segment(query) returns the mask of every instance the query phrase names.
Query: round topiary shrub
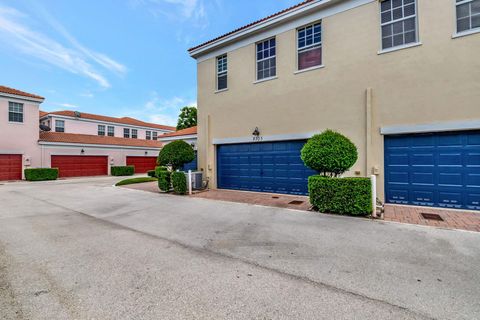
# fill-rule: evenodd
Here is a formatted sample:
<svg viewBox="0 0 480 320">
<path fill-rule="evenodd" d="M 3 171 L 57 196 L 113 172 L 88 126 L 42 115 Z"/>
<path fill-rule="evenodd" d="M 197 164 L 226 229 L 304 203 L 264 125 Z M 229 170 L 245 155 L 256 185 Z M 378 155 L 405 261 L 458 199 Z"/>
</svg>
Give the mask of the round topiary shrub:
<svg viewBox="0 0 480 320">
<path fill-rule="evenodd" d="M 187 181 L 185 173 L 183 172 L 177 171 L 179 172 L 173 172 L 171 176 L 173 189 L 176 194 L 185 195 L 187 192 Z"/>
<path fill-rule="evenodd" d="M 193 149 L 191 145 L 183 141 L 179 140 L 178 141 L 174 141 L 164 146 L 160 151 L 158 158 L 158 164 L 162 166 L 170 166 L 172 169 L 174 171 L 182 167 L 183 165 L 192 161 L 195 159 L 195 154 Z"/>
<path fill-rule="evenodd" d="M 159 171 L 157 174 L 158 182 L 158 186 L 161 191 L 165 192 L 169 192 L 171 187 L 171 173 L 168 171 Z"/>
<path fill-rule="evenodd" d="M 331 130 L 327 130 L 321 134 L 313 136 L 305 145 L 301 151 L 301 158 L 305 164 L 307 166 L 317 171 L 326 176 L 337 176 L 349 170 L 354 165 L 358 158 L 358 154 L 356 146 L 346 137 L 339 133 Z"/>
</svg>

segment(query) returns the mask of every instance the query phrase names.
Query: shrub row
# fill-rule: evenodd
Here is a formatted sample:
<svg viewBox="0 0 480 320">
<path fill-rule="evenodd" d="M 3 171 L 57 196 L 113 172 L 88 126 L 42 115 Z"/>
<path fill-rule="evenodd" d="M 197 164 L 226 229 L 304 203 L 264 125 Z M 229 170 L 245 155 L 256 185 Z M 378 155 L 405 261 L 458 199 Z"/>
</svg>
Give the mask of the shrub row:
<svg viewBox="0 0 480 320">
<path fill-rule="evenodd" d="M 39 181 L 56 180 L 58 177 L 59 172 L 57 168 L 30 168 L 24 170 L 25 175 L 25 179 L 28 181 Z"/>
<path fill-rule="evenodd" d="M 114 176 L 129 176 L 134 175 L 135 171 L 135 167 L 133 166 L 112 166 L 111 169 L 111 175 Z"/>
<path fill-rule="evenodd" d="M 372 204 L 371 181 L 369 178 L 333 178 L 316 175 L 309 177 L 308 187 L 310 195 L 310 201 L 313 206 L 317 207 L 320 212 L 329 213 L 353 215 L 369 215 L 372 211 Z"/>
<path fill-rule="evenodd" d="M 177 172 L 173 172 L 171 177 L 172 183 L 173 188 L 175 193 L 182 195 L 185 195 L 187 192 L 187 181 L 186 176 L 184 172 L 179 171 Z"/>
</svg>

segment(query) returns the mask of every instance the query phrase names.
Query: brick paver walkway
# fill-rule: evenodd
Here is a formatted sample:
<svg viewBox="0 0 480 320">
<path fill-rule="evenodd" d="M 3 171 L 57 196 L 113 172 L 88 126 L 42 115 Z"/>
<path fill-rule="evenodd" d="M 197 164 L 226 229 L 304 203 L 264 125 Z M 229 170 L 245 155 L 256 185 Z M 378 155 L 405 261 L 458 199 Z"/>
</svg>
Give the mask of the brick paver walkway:
<svg viewBox="0 0 480 320">
<path fill-rule="evenodd" d="M 245 203 L 269 206 L 302 210 L 309 210 L 311 206 L 308 197 L 304 196 L 300 196 L 277 194 L 264 193 L 240 191 L 222 190 L 210 190 L 192 195 L 192 197 L 202 198 L 216 200 L 220 200 L 234 202 Z"/>
<path fill-rule="evenodd" d="M 435 208 L 392 205 L 387 204 L 385 207 L 385 212 L 384 217 L 386 221 L 393 221 L 397 222 L 415 224 L 454 229 L 459 229 L 480 232 L 480 212 L 455 210 L 448 210 Z M 438 221 L 426 219 L 422 216 L 422 213 L 438 214 L 445 221 Z"/>
</svg>

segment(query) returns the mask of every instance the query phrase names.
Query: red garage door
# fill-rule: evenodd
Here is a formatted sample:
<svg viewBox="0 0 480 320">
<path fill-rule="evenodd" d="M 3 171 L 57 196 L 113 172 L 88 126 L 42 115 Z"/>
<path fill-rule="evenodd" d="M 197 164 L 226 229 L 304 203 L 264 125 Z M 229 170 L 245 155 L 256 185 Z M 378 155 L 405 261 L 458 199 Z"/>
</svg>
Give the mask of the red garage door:
<svg viewBox="0 0 480 320">
<path fill-rule="evenodd" d="M 0 154 L 0 180 L 22 180 L 22 155 L 18 155 Z"/>
<path fill-rule="evenodd" d="M 126 160 L 128 166 L 134 166 L 135 168 L 135 173 L 145 173 L 150 170 L 154 170 L 156 166 L 157 157 L 142 157 L 128 156 Z"/>
<path fill-rule="evenodd" d="M 72 177 L 93 176 L 108 175 L 108 156 L 51 156 L 51 168 L 59 168 L 59 177 Z"/>
</svg>

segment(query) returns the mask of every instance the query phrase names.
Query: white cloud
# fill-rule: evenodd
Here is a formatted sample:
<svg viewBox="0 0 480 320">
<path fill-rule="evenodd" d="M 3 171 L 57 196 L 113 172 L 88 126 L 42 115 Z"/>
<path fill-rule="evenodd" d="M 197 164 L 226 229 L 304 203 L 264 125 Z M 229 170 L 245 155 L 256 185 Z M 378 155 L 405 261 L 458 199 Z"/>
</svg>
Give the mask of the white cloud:
<svg viewBox="0 0 480 320">
<path fill-rule="evenodd" d="M 121 74 L 126 73 L 126 67 L 105 55 L 93 51 L 83 46 L 43 9 L 38 9 L 41 14 L 48 23 L 69 42 L 69 46 L 63 44 L 41 33 L 30 28 L 26 22 L 32 19 L 25 14 L 13 8 L 0 6 L 0 39 L 4 45 L 15 48 L 24 54 L 38 59 L 74 74 L 78 74 L 96 81 L 101 87 L 108 88 L 111 86 L 107 78 L 97 69 L 98 65 L 109 71 Z"/>
<path fill-rule="evenodd" d="M 197 106 L 196 101 L 181 97 L 176 96 L 168 98 L 163 98 L 156 92 L 152 92 L 149 100 L 140 108 L 126 110 L 121 116 L 128 116 L 141 119 L 145 121 L 172 126 L 176 126 L 179 113 L 180 113 L 180 109 L 186 106 Z"/>
</svg>

